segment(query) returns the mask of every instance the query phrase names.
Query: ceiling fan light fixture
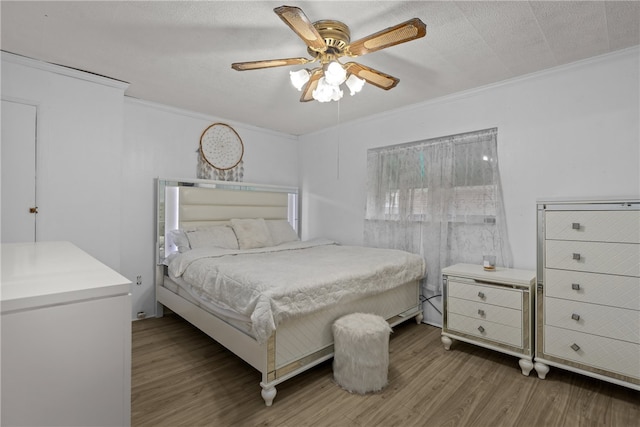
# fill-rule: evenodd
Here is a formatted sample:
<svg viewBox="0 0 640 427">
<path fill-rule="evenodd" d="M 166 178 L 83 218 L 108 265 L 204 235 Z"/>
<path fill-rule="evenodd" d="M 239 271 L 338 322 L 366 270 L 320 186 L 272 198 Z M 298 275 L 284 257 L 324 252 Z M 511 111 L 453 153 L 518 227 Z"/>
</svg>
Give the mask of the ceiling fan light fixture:
<svg viewBox="0 0 640 427">
<path fill-rule="evenodd" d="M 361 91 L 365 83 L 365 81 L 366 80 L 358 78 L 355 74 L 350 74 L 345 83 L 347 83 L 346 84 L 350 91 L 350 95 L 352 96 Z"/>
<path fill-rule="evenodd" d="M 328 83 L 326 77 L 321 77 L 316 88 L 312 93 L 312 97 L 319 102 L 324 102 L 337 101 L 341 99 L 343 95 L 343 91 L 339 87 L 339 85 L 332 84 Z"/>
<path fill-rule="evenodd" d="M 339 101 L 343 95 L 340 85 L 346 82 L 352 96 L 361 90 L 365 81 L 386 91 L 398 85 L 399 79 L 355 62 L 349 62 L 343 65 L 337 59 L 345 57 L 357 57 L 426 36 L 426 25 L 417 17 L 352 42 L 351 43 L 349 27 L 340 21 L 326 20 L 311 22 L 299 7 L 283 5 L 274 9 L 275 13 L 303 40 L 312 59 L 300 57 L 232 63 L 232 68 L 239 71 L 305 64 L 318 61 L 320 66 L 310 71 L 306 69 L 290 72 L 290 79 L 295 88 L 303 92 L 300 101 L 307 102 L 314 99 L 320 102 Z"/>
<path fill-rule="evenodd" d="M 328 65 L 324 71 L 324 75 L 327 83 L 331 85 L 335 85 L 337 86 L 341 84 L 345 81 L 347 73 L 341 64 L 336 61 L 331 61 Z"/>
<path fill-rule="evenodd" d="M 302 69 L 297 71 L 290 71 L 290 78 L 291 82 L 295 88 L 299 91 L 301 91 L 304 85 L 308 82 L 310 78 L 310 71 L 306 69 Z"/>
</svg>

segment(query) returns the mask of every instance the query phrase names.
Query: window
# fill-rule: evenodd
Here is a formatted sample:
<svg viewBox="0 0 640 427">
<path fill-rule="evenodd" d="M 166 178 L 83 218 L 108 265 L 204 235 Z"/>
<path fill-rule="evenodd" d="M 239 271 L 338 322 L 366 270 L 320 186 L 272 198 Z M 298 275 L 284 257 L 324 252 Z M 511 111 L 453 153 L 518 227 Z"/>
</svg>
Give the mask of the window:
<svg viewBox="0 0 640 427">
<path fill-rule="evenodd" d="M 498 165 L 497 146 L 497 129 L 490 129 L 411 143 L 369 150 L 367 162 L 368 176 L 364 242 L 370 246 L 397 248 L 420 254 L 426 258 L 428 271 L 427 288 L 436 293 L 440 288 L 440 268 L 459 262 L 482 264 L 482 255 L 496 254 L 497 265 L 512 267 L 510 246 L 508 242 Z"/>
</svg>

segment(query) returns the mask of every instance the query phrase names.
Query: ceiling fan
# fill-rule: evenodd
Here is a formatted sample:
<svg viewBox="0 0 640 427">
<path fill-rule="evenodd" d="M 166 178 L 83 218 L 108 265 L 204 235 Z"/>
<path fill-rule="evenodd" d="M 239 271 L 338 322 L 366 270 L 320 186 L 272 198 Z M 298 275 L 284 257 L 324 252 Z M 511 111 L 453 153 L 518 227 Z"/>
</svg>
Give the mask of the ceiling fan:
<svg viewBox="0 0 640 427">
<path fill-rule="evenodd" d="M 387 91 L 399 84 L 399 79 L 384 73 L 355 62 L 339 63 L 339 57 L 356 57 L 426 36 L 426 26 L 420 19 L 415 18 L 385 29 L 353 42 L 350 41 L 350 31 L 347 25 L 335 20 L 321 20 L 312 23 L 300 8 L 291 6 L 280 6 L 273 10 L 307 45 L 307 51 L 312 58 L 301 57 L 233 63 L 231 68 L 241 71 L 295 65 L 302 65 L 319 61 L 319 66 L 310 70 L 306 69 L 290 72 L 291 80 L 298 90 L 302 90 L 301 103 L 315 99 L 321 102 L 341 99 L 342 95 L 340 84 L 346 83 L 352 95 L 361 89 L 365 81 Z"/>
</svg>

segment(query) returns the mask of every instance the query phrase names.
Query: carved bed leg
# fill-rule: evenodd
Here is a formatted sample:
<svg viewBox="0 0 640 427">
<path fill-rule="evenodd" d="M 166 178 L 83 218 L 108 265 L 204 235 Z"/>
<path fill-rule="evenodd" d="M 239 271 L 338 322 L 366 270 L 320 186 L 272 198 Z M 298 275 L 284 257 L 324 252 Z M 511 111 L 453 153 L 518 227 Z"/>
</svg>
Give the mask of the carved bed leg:
<svg viewBox="0 0 640 427">
<path fill-rule="evenodd" d="M 421 324 L 424 318 L 423 312 L 421 310 L 415 317 L 415 319 L 417 324 Z"/>
<path fill-rule="evenodd" d="M 545 379 L 546 375 L 549 371 L 550 369 L 548 365 L 539 362 L 535 362 L 534 364 L 534 368 L 536 371 L 540 379 Z"/>
<path fill-rule="evenodd" d="M 534 366 L 531 360 L 525 359 L 520 359 L 519 361 L 519 365 L 522 371 L 522 374 L 526 376 L 530 376 L 529 375 Z"/>
<path fill-rule="evenodd" d="M 453 340 L 450 337 L 442 335 L 441 338 L 441 340 L 444 346 L 445 350 L 450 350 Z"/>
<path fill-rule="evenodd" d="M 262 386 L 263 388 L 261 392 L 261 395 L 265 402 L 266 407 L 267 406 L 272 406 L 273 401 L 277 393 L 277 389 L 273 386 Z"/>
</svg>

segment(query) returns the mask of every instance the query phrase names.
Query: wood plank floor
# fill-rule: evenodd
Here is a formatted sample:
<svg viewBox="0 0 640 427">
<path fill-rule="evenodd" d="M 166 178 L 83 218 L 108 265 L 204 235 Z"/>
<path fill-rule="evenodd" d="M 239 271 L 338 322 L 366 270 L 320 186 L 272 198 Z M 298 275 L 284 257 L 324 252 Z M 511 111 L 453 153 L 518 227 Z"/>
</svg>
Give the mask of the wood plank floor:
<svg viewBox="0 0 640 427">
<path fill-rule="evenodd" d="M 330 361 L 279 385 L 273 407 L 265 407 L 260 394 L 260 376 L 257 371 L 176 315 L 133 322 L 132 394 L 132 426 L 139 426 L 369 426 L 640 426 L 640 392 L 552 367 L 546 380 L 539 380 L 534 372 L 528 377 L 521 375 L 516 358 L 457 341 L 449 352 L 440 344 L 440 328 L 410 322 L 396 327 L 391 335 L 389 385 L 380 392 L 363 396 L 349 393 L 339 388 L 333 381 Z"/>
</svg>

